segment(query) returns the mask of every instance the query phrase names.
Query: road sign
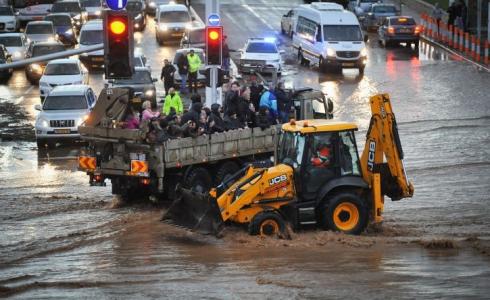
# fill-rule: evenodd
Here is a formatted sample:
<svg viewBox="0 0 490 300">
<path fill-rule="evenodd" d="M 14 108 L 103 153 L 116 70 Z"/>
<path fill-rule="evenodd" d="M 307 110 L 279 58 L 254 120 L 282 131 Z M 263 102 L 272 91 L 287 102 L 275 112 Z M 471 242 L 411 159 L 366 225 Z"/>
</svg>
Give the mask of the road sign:
<svg viewBox="0 0 490 300">
<path fill-rule="evenodd" d="M 120 10 L 124 9 L 127 3 L 127 0 L 105 0 L 108 7 L 113 10 Z"/>
<path fill-rule="evenodd" d="M 212 26 L 216 26 L 220 25 L 220 16 L 217 14 L 211 14 L 210 16 L 209 14 L 208 20 L 208 24 Z"/>
</svg>

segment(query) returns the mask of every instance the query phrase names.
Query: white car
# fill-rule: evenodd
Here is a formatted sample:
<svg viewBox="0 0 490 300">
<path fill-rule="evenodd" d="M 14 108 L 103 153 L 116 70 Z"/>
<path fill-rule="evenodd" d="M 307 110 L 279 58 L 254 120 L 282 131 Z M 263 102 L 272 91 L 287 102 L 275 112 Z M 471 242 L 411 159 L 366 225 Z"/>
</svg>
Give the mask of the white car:
<svg viewBox="0 0 490 300">
<path fill-rule="evenodd" d="M 297 22 L 297 8 L 289 11 L 289 12 L 282 16 L 281 21 L 281 33 L 288 36 L 292 37 L 293 31 Z"/>
<path fill-rule="evenodd" d="M 88 118 L 90 112 L 94 106 L 96 101 L 96 96 L 91 88 L 86 85 L 72 85 L 68 86 L 59 86 L 53 89 L 49 96 L 47 96 L 43 104 L 39 104 L 35 105 L 35 109 L 40 111 L 36 118 L 35 125 L 35 132 L 38 148 L 44 147 L 45 145 L 52 146 L 58 141 L 63 140 L 71 140 L 79 138 L 78 126 L 82 125 Z"/>
<path fill-rule="evenodd" d="M 205 82 L 206 78 L 204 74 L 200 73 L 205 70 L 205 63 L 204 50 L 199 48 L 185 48 L 181 49 L 177 49 L 174 57 L 172 63 L 176 70 L 174 74 L 174 80 L 175 84 L 180 84 L 181 80 L 180 73 L 179 75 L 178 68 L 178 62 L 181 56 L 183 55 L 187 55 L 190 51 L 190 50 L 194 50 L 195 55 L 198 55 L 201 61 L 201 66 L 199 72 L 198 70 L 198 75 L 197 80 L 200 82 Z"/>
<path fill-rule="evenodd" d="M 98 19 L 102 17 L 102 11 L 103 9 L 101 0 L 81 0 L 80 3 L 82 8 L 87 12 L 88 20 L 94 19 Z"/>
<path fill-rule="evenodd" d="M 18 30 L 20 26 L 20 22 L 18 21 L 17 14 L 16 14 L 11 6 L 1 6 L 0 9 L 0 31 L 7 32 L 14 32 Z"/>
<path fill-rule="evenodd" d="M 249 38 L 245 46 L 241 51 L 239 66 L 240 71 L 245 72 L 257 71 L 262 72 L 267 71 L 267 69 L 275 68 L 279 74 L 282 70 L 283 61 L 281 56 L 284 52 L 284 50 L 279 50 L 276 44 L 275 38 Z"/>
<path fill-rule="evenodd" d="M 39 82 L 40 95 L 42 102 L 56 86 L 87 84 L 89 83 L 89 78 L 87 69 L 82 65 L 78 59 L 57 59 L 49 62 L 45 68 L 42 76 Z"/>
<path fill-rule="evenodd" d="M 29 42 L 53 42 L 58 40 L 57 35 L 55 31 L 53 23 L 50 21 L 31 21 L 26 25 L 25 32 Z"/>
<path fill-rule="evenodd" d="M 166 5 L 160 5 L 156 11 L 155 22 L 156 29 L 155 30 L 156 39 L 159 45 L 163 45 L 165 41 L 166 42 L 170 40 L 180 40 L 184 34 L 185 30 L 193 29 L 193 19 L 190 14 L 187 7 L 185 5 L 177 4 L 168 4 Z"/>
<path fill-rule="evenodd" d="M 24 33 L 4 33 L 0 35 L 0 44 L 3 44 L 6 48 L 9 54 L 11 55 L 12 61 L 17 61 L 25 59 L 26 54 L 28 46 L 27 38 Z"/>
<path fill-rule="evenodd" d="M 79 48 L 82 48 L 99 44 L 103 43 L 103 25 L 102 20 L 96 19 L 88 22 L 82 26 L 79 37 Z M 102 67 L 104 63 L 104 49 L 87 53 L 81 54 L 80 53 L 79 57 L 83 64 L 88 68 L 95 68 Z"/>
</svg>

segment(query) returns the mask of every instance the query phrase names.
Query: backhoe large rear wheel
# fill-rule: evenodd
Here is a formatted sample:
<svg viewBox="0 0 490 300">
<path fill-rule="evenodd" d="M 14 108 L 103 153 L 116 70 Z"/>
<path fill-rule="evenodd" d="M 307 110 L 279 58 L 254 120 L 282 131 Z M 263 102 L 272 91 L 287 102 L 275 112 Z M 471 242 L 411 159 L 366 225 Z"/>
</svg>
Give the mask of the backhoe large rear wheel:
<svg viewBox="0 0 490 300">
<path fill-rule="evenodd" d="M 275 212 L 271 211 L 263 211 L 265 212 L 258 213 L 252 220 L 249 225 L 249 231 L 250 235 L 259 235 L 263 237 L 272 236 L 279 236 L 284 233 L 286 226 L 285 222 L 281 215 Z"/>
<path fill-rule="evenodd" d="M 357 235 L 363 232 L 367 225 L 369 219 L 368 210 L 364 202 L 358 195 L 347 192 L 336 194 L 330 201 L 324 203 L 320 217 L 324 228 L 349 234 Z"/>
<path fill-rule="evenodd" d="M 218 185 L 230 178 L 237 172 L 240 170 L 240 166 L 235 162 L 231 161 L 226 161 L 220 166 L 219 167 L 216 174 L 216 185 Z"/>
</svg>

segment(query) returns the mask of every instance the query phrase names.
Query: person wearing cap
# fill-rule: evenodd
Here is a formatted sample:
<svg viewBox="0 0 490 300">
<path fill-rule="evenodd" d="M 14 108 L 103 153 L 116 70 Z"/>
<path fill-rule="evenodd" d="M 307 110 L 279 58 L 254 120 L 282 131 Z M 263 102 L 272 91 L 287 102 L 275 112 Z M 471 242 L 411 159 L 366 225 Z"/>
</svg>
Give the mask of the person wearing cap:
<svg viewBox="0 0 490 300">
<path fill-rule="evenodd" d="M 194 93 L 197 93 L 198 81 L 197 83 L 198 73 L 202 63 L 198 55 L 195 54 L 194 50 L 191 49 L 189 55 L 188 53 L 187 57 L 189 68 L 188 78 L 189 82 L 189 87 L 191 94 L 194 90 Z"/>
<path fill-rule="evenodd" d="M 174 66 L 170 63 L 168 59 L 164 59 L 164 65 L 162 68 L 161 75 L 160 79 L 164 82 L 165 95 L 168 95 L 169 91 L 169 89 L 173 87 L 174 81 L 174 74 L 176 70 Z"/>
</svg>

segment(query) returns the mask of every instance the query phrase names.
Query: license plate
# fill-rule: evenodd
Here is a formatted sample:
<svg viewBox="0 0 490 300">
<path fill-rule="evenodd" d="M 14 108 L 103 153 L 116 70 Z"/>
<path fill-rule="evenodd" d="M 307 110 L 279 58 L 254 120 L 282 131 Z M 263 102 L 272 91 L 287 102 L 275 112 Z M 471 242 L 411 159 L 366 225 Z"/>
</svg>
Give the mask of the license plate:
<svg viewBox="0 0 490 300">
<path fill-rule="evenodd" d="M 103 62 L 104 60 L 104 58 L 102 57 L 98 57 L 91 59 L 96 62 Z"/>
<path fill-rule="evenodd" d="M 56 129 L 53 131 L 57 134 L 68 134 L 70 133 L 70 129 Z"/>
<path fill-rule="evenodd" d="M 171 34 L 171 36 L 176 37 L 178 37 L 182 35 L 183 34 L 177 33 L 173 33 L 175 34 Z"/>
<path fill-rule="evenodd" d="M 402 33 L 411 33 L 411 29 L 400 29 L 399 32 Z"/>
<path fill-rule="evenodd" d="M 351 67 L 355 66 L 355 63 L 342 63 L 342 66 L 347 67 Z"/>
</svg>

